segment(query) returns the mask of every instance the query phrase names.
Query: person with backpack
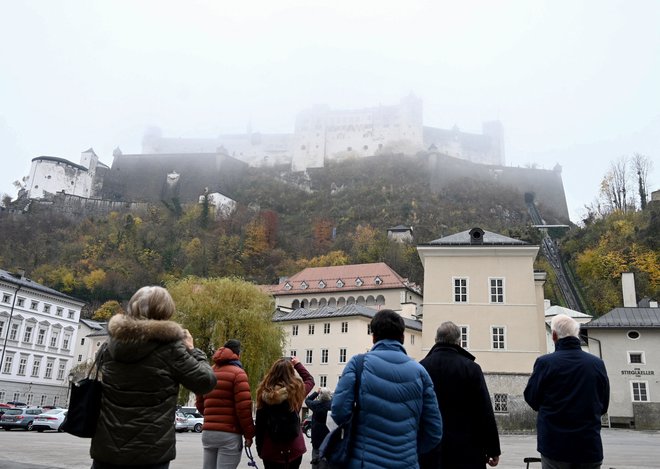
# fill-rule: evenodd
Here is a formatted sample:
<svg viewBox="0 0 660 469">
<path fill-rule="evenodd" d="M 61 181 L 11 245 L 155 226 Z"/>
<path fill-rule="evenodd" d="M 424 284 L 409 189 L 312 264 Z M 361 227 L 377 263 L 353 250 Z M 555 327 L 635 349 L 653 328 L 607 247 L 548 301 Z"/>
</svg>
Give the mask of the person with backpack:
<svg viewBox="0 0 660 469">
<path fill-rule="evenodd" d="M 302 461 L 302 455 L 306 452 L 306 448 L 301 428 L 299 416 L 305 397 L 314 387 L 314 379 L 296 357 L 284 357 L 275 361 L 257 388 L 256 399 L 257 403 L 256 424 L 256 444 L 259 457 L 263 460 L 265 469 L 298 469 Z"/>
<path fill-rule="evenodd" d="M 327 413 L 330 411 L 332 402 L 332 391 L 326 387 L 322 387 L 308 396 L 305 402 L 307 408 L 313 412 L 311 422 L 312 459 L 311 464 L 313 469 L 326 469 L 328 466 L 326 461 L 320 459 L 319 449 L 324 439 L 329 432 L 327 424 Z"/>
<path fill-rule="evenodd" d="M 241 347 L 240 340 L 230 339 L 213 354 L 213 370 L 217 378 L 217 386 L 207 394 L 196 396 L 196 406 L 199 412 L 203 414 L 204 420 L 202 430 L 203 462 L 202 469 L 236 469 L 240 462 L 243 448 L 243 436 L 245 440 L 245 446 L 250 448 L 255 432 L 252 416 L 252 402 L 248 377 L 240 361 Z"/>
</svg>

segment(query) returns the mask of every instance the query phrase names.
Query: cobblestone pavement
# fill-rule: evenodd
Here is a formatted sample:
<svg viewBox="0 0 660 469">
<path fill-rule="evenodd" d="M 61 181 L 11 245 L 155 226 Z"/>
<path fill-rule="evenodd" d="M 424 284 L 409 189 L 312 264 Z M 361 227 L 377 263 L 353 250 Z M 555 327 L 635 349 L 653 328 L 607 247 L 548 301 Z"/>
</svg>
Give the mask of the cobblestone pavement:
<svg viewBox="0 0 660 469">
<path fill-rule="evenodd" d="M 0 431 L 0 469 L 88 469 L 91 465 L 89 454 L 89 440 L 81 439 L 62 433 L 46 432 Z M 605 454 L 603 469 L 643 469 L 660 468 L 660 432 L 647 432 L 619 429 L 603 429 L 603 435 Z M 523 457 L 539 456 L 535 449 L 536 443 L 536 435 L 501 435 L 501 444 L 503 452 L 498 469 L 515 469 L 524 468 Z M 201 435 L 192 433 L 177 434 L 177 459 L 170 464 L 170 469 L 193 469 L 201 467 Z M 310 450 L 303 459 L 302 468 L 309 468 Z M 239 469 L 249 469 L 247 458 L 243 456 Z M 256 457 L 258 468 L 263 469 L 263 463 Z M 532 464 L 529 469 L 540 469 L 540 464 Z"/>
</svg>

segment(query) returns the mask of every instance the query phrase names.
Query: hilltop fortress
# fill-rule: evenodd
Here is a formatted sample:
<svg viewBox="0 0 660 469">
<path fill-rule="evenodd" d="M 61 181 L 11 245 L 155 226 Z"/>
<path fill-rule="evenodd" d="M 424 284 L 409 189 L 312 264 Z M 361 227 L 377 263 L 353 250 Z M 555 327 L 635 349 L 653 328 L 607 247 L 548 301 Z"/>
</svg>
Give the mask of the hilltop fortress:
<svg viewBox="0 0 660 469">
<path fill-rule="evenodd" d="M 115 209 L 119 202 L 129 204 L 150 202 L 181 203 L 196 202 L 203 193 L 213 194 L 215 199 L 233 203 L 224 197 L 242 179 L 241 175 L 251 167 L 275 167 L 284 172 L 304 175 L 306 171 L 324 167 L 327 162 L 392 154 L 406 156 L 424 154 L 430 157 L 429 175 L 434 189 L 453 178 L 466 177 L 491 180 L 536 195 L 536 199 L 553 209 L 558 216 L 569 220 L 560 169 L 548 170 L 506 167 L 502 126 L 499 122 L 484 122 L 482 134 L 465 133 L 457 129 L 439 129 L 423 125 L 421 99 L 409 95 L 396 105 L 350 110 L 332 110 L 324 105 L 301 112 L 297 117 L 293 134 L 263 134 L 249 130 L 243 134 L 222 135 L 211 139 L 164 138 L 158 130 L 146 131 L 142 142 L 143 152 L 139 154 L 124 154 L 118 147 L 113 153 L 112 166 L 104 165 L 91 148 L 81 154 L 80 165 L 62 158 L 50 156 L 35 157 L 19 198 L 58 204 L 71 205 L 75 199 L 76 212 L 88 205 L 95 212 Z M 59 210 L 71 212 L 70 207 Z"/>
</svg>

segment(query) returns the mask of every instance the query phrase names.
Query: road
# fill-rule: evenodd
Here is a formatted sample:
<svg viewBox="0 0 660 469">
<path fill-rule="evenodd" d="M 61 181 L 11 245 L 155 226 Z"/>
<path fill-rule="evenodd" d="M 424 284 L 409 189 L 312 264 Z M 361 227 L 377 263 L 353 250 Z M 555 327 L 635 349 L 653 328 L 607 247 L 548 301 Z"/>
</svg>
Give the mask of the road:
<svg viewBox="0 0 660 469">
<path fill-rule="evenodd" d="M 14 430 L 10 432 L 0 431 L 0 469 L 88 469 L 91 465 L 89 454 L 89 440 L 76 438 L 67 434 L 50 432 L 39 433 Z M 660 467 L 660 432 L 647 432 L 619 429 L 603 429 L 603 435 L 605 454 L 603 469 L 613 468 L 620 469 L 648 469 Z M 537 456 L 535 449 L 535 435 L 502 435 L 501 439 L 502 455 L 497 469 L 515 469 L 524 468 L 523 458 L 529 456 Z M 177 459 L 170 464 L 170 469 L 192 469 L 201 467 L 202 456 L 200 434 L 190 433 L 177 434 Z M 304 456 L 302 468 L 310 467 L 309 461 L 310 451 Z M 241 469 L 250 469 L 244 456 L 239 467 Z M 540 469 L 540 464 L 531 464 L 530 469 Z M 256 461 L 259 468 L 263 469 L 262 463 L 257 457 Z"/>
</svg>

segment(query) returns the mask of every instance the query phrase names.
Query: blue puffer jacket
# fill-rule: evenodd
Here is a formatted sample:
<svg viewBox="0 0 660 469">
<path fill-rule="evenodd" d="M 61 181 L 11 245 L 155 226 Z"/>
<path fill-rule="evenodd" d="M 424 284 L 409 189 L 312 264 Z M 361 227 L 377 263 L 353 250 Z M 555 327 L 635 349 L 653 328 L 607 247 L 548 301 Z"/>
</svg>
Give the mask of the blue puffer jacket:
<svg viewBox="0 0 660 469">
<path fill-rule="evenodd" d="M 359 393 L 360 411 L 358 415 L 354 444 L 348 468 L 402 468 L 411 469 L 418 468 L 418 455 L 431 450 L 440 442 L 442 435 L 442 422 L 432 382 L 426 370 L 407 355 L 403 346 L 396 340 L 381 340 L 365 355 Z M 356 373 L 355 356 L 346 366 L 336 389 L 331 410 L 333 419 L 339 424 L 347 421 L 352 411 Z"/>
</svg>

